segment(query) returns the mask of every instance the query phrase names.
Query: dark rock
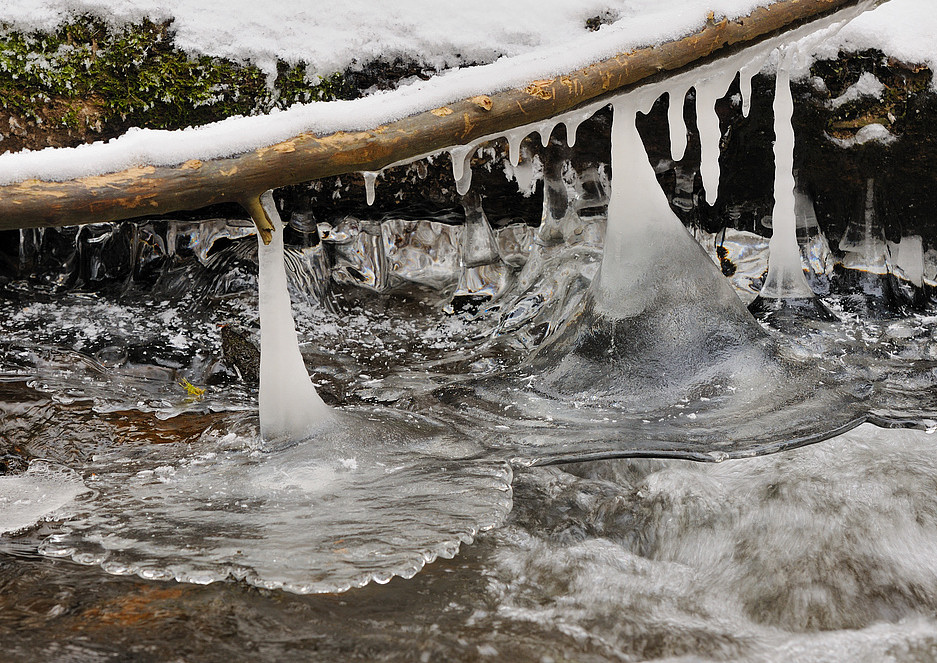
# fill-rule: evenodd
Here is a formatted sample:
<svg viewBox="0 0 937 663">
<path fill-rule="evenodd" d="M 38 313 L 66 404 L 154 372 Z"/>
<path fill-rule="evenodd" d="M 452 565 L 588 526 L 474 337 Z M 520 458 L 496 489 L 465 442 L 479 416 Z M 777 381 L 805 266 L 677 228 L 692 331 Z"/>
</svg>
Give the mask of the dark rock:
<svg viewBox="0 0 937 663">
<path fill-rule="evenodd" d="M 237 372 L 245 383 L 251 385 L 259 385 L 260 373 L 260 350 L 250 331 L 238 325 L 229 324 L 221 327 L 222 357 L 225 364 Z"/>
</svg>

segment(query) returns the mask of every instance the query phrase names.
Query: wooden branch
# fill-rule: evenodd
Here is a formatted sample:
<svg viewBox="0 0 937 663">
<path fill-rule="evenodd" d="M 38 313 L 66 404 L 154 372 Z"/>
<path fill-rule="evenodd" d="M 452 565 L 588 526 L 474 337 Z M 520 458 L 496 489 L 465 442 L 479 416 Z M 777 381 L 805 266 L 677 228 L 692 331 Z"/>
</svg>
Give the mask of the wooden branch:
<svg viewBox="0 0 937 663">
<path fill-rule="evenodd" d="M 194 160 L 172 167 L 141 166 L 110 174 L 56 182 L 30 180 L 0 187 L 0 230 L 112 221 L 193 209 L 224 202 L 256 201 L 261 193 L 269 189 L 355 171 L 376 171 L 390 164 L 546 119 L 611 94 L 661 77 L 859 4 L 859 0 L 780 0 L 736 20 L 711 21 L 698 33 L 657 46 L 634 50 L 555 79 L 530 82 L 526 87 L 474 98 L 423 112 L 367 131 L 339 132 L 323 136 L 303 133 L 283 142 L 231 157 L 202 161 Z"/>
</svg>

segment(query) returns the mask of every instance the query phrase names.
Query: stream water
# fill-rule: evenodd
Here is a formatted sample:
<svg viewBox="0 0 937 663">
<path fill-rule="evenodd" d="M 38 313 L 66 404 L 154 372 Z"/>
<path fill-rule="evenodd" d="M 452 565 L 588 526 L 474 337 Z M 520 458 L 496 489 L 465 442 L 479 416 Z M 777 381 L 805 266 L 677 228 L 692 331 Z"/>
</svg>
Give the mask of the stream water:
<svg viewBox="0 0 937 663">
<path fill-rule="evenodd" d="M 738 266 L 730 281 L 675 216 L 644 150 L 634 119 L 661 91 L 640 91 L 613 101 L 611 185 L 555 214 L 546 206 L 539 228 L 525 222 L 492 229 L 480 194 L 470 191 L 472 146 L 452 149 L 454 180 L 466 203 L 463 226 L 441 218 L 347 218 L 313 228 L 285 227 L 269 194 L 263 202 L 277 229 L 270 247 L 257 243 L 244 223 L 227 219 L 168 225 L 164 222 L 20 233 L 20 275 L 0 282 L 0 630 L 5 657 L 54 661 L 389 660 L 562 660 L 927 661 L 937 659 L 937 389 L 937 309 L 932 302 L 875 316 L 854 314 L 854 293 L 834 291 L 809 307 L 810 237 L 804 236 L 808 209 L 788 167 L 793 148 L 785 56 L 781 57 L 776 116 L 775 238 L 723 233 L 720 249 Z M 719 123 L 711 108 L 737 75 L 751 76 L 750 55 L 695 71 L 703 183 L 711 200 L 718 189 Z M 758 322 L 745 306 L 764 280 L 761 298 L 802 303 L 775 307 Z M 511 175 L 522 185 L 518 132 L 506 136 Z M 882 255 L 848 267 L 870 279 L 907 277 L 869 269 Z M 542 172 L 545 192 L 577 183 Z M 665 92 L 680 99 L 690 84 L 677 76 Z M 571 143 L 585 111 L 563 120 Z M 933 275 L 920 238 L 921 284 Z M 683 153 L 680 128 L 672 128 L 674 157 Z M 604 167 L 575 177 L 601 184 Z M 377 174 L 364 177 L 370 204 Z"/>
</svg>

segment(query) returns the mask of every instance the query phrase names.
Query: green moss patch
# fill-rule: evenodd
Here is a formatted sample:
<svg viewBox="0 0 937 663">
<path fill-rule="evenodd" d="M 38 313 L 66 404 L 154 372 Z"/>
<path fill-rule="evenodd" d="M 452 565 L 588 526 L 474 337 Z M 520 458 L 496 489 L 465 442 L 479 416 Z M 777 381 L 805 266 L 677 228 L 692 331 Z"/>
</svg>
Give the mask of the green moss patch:
<svg viewBox="0 0 937 663">
<path fill-rule="evenodd" d="M 98 19 L 84 16 L 49 33 L 23 33 L 0 28 L 0 134 L 4 135 L 0 151 L 70 145 L 112 137 L 132 126 L 173 129 L 202 124 L 232 116 L 263 113 L 295 103 L 353 97 L 340 72 L 326 77 L 307 73 L 306 66 L 280 63 L 273 85 L 259 68 L 220 58 L 189 56 L 174 46 L 171 23 L 144 22 L 113 29 Z"/>
</svg>

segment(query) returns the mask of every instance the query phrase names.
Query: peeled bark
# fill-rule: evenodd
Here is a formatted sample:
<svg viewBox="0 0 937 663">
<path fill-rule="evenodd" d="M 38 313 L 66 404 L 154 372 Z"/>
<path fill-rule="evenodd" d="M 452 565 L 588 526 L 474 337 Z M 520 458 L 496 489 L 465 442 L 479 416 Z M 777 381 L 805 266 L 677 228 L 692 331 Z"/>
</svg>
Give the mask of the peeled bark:
<svg viewBox="0 0 937 663">
<path fill-rule="evenodd" d="M 654 47 L 638 49 L 550 80 L 534 81 L 522 89 L 512 89 L 488 96 L 476 97 L 424 112 L 367 131 L 339 132 L 323 136 L 304 133 L 277 144 L 230 157 L 203 161 L 193 160 L 170 167 L 141 166 L 114 173 L 59 182 L 30 180 L 0 187 L 0 230 L 114 221 L 199 208 L 224 202 L 239 202 L 249 209 L 264 190 L 356 171 L 377 171 L 387 165 L 540 121 L 640 84 L 655 81 L 689 66 L 714 58 L 857 4 L 860 0 L 780 0 L 736 20 L 710 20 L 700 32 Z"/>
</svg>

